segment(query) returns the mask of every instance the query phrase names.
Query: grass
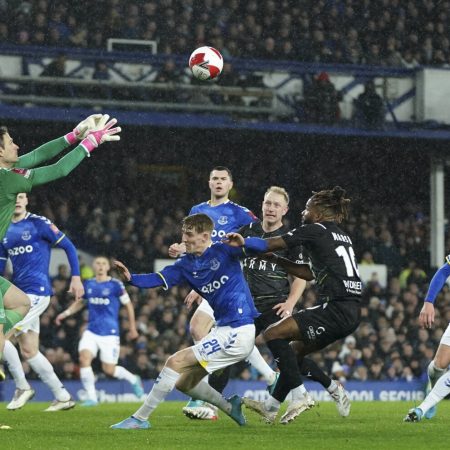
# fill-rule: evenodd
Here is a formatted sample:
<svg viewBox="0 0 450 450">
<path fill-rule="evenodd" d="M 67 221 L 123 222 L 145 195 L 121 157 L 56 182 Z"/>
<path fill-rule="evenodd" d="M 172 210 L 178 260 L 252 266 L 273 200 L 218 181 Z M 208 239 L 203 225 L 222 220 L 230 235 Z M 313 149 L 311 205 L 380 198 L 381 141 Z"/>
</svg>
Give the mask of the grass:
<svg viewBox="0 0 450 450">
<path fill-rule="evenodd" d="M 418 423 L 403 423 L 402 419 L 412 405 L 410 402 L 353 402 L 351 416 L 345 419 L 339 417 L 333 403 L 322 403 L 317 407 L 303 414 L 294 422 L 286 426 L 278 424 L 271 426 L 261 423 L 258 416 L 250 410 L 246 412 L 248 426 L 239 427 L 222 413 L 219 421 L 191 421 L 181 414 L 182 403 L 170 402 L 161 405 L 151 417 L 152 428 L 148 430 L 110 430 L 109 425 L 124 419 L 136 410 L 138 405 L 125 403 L 103 404 L 96 408 L 85 409 L 78 407 L 70 411 L 54 413 L 41 412 L 49 404 L 31 403 L 21 410 L 12 412 L 6 411 L 5 404 L 0 404 L 1 415 L 0 422 L 10 425 L 12 430 L 0 430 L 3 449 L 75 449 L 79 450 L 96 449 L 161 449 L 165 450 L 214 449 L 276 450 L 305 449 L 311 450 L 328 449 L 439 449 L 450 448 L 447 441 L 450 412 L 450 401 L 439 405 L 438 415 L 432 420 Z"/>
</svg>

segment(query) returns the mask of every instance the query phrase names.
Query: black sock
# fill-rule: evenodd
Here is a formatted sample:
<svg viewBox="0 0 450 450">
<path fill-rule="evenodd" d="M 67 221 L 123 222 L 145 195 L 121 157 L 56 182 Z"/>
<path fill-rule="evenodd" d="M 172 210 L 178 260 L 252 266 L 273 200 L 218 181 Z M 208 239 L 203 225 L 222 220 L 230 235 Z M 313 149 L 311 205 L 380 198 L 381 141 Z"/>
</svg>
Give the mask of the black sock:
<svg viewBox="0 0 450 450">
<path fill-rule="evenodd" d="M 319 382 L 326 390 L 330 386 L 331 380 L 319 367 L 314 361 L 308 358 L 303 358 L 302 362 L 299 361 L 300 371 L 301 371 L 301 375 L 306 377 L 314 381 Z"/>
<path fill-rule="evenodd" d="M 275 339 L 267 342 L 267 344 L 277 362 L 280 372 L 280 376 L 272 396 L 279 401 L 283 402 L 290 390 L 294 389 L 302 384 L 302 379 L 299 368 L 297 364 L 297 358 L 294 351 L 286 340 L 280 339 Z"/>
<path fill-rule="evenodd" d="M 220 393 L 222 393 L 226 386 L 230 378 L 231 366 L 229 366 L 219 371 L 210 374 L 209 379 L 209 385 L 213 388 Z"/>
</svg>

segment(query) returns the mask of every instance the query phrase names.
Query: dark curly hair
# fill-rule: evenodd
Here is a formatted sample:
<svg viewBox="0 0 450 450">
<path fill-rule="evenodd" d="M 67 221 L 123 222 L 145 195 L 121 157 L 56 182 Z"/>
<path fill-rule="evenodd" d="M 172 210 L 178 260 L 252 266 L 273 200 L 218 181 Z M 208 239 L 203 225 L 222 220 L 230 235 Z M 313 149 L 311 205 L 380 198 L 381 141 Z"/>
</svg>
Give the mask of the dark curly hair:
<svg viewBox="0 0 450 450">
<path fill-rule="evenodd" d="M 336 186 L 332 189 L 319 191 L 318 193 L 313 191 L 313 195 L 310 199 L 310 202 L 326 217 L 332 217 L 334 221 L 339 223 L 348 218 L 348 206 L 350 202 L 350 198 L 345 198 L 346 191 L 339 186 Z"/>
</svg>

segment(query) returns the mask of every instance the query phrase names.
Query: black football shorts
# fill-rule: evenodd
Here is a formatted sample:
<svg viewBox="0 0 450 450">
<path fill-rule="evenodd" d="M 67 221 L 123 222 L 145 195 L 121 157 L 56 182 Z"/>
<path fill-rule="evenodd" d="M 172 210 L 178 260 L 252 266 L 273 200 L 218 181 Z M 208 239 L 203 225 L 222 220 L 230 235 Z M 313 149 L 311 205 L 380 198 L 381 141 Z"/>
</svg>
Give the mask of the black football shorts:
<svg viewBox="0 0 450 450">
<path fill-rule="evenodd" d="M 296 321 L 298 325 L 305 343 L 315 347 L 318 350 L 323 348 L 353 333 L 359 325 L 361 317 L 361 305 L 359 301 L 351 299 L 341 299 L 330 301 L 313 307 L 302 310 L 292 316 Z"/>
</svg>

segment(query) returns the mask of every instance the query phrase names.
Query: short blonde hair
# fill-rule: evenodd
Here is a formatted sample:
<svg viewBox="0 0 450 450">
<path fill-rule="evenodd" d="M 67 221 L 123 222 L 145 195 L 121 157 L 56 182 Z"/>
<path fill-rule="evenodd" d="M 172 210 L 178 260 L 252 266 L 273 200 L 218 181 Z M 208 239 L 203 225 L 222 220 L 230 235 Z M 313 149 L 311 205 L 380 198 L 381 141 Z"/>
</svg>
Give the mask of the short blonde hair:
<svg viewBox="0 0 450 450">
<path fill-rule="evenodd" d="M 272 186 L 268 188 L 264 195 L 264 198 L 270 193 L 272 192 L 276 194 L 278 194 L 284 197 L 285 200 L 287 205 L 289 205 L 289 195 L 287 191 L 282 187 L 276 186 Z"/>
</svg>

